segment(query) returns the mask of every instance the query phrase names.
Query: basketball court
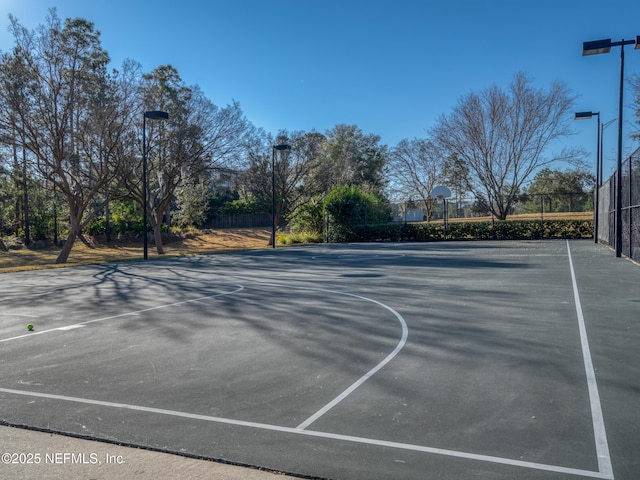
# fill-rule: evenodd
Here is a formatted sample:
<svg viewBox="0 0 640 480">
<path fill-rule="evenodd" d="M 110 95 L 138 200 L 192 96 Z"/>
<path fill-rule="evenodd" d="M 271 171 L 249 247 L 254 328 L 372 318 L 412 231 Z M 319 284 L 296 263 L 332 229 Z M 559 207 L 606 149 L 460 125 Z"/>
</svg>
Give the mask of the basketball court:
<svg viewBox="0 0 640 480">
<path fill-rule="evenodd" d="M 640 477 L 639 355 L 640 269 L 603 247 L 582 241 L 394 243 L 310 246 L 134 263 L 3 274 L 0 296 L 1 422 L 144 448 L 264 468 L 310 478 L 373 479 L 475 478 L 498 479 L 631 479 Z"/>
</svg>

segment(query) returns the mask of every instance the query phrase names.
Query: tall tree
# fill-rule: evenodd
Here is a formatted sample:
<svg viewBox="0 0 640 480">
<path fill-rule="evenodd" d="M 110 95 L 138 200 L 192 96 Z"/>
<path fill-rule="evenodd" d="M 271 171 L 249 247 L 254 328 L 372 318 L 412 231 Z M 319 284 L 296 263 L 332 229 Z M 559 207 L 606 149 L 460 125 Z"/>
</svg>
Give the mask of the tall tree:
<svg viewBox="0 0 640 480">
<path fill-rule="evenodd" d="M 326 142 L 324 148 L 323 174 L 330 173 L 326 178 L 327 184 L 327 190 L 340 185 L 352 185 L 360 187 L 366 191 L 376 193 L 382 192 L 386 184 L 386 180 L 384 176 L 384 167 L 387 161 L 387 147 L 380 144 L 381 137 L 374 134 L 364 134 L 362 130 L 355 125 L 338 124 L 332 129 L 326 132 Z"/>
<path fill-rule="evenodd" d="M 322 151 L 326 138 L 320 133 L 299 131 L 293 132 L 281 131 L 275 140 L 265 137 L 261 141 L 254 144 L 249 159 L 249 164 L 241 178 L 243 192 L 245 197 L 251 197 L 264 213 L 272 216 L 272 186 L 271 182 L 272 162 L 274 167 L 275 213 L 275 224 L 280 225 L 283 219 L 287 219 L 296 214 L 297 209 L 323 190 L 325 186 L 324 178 L 317 173 L 323 163 Z M 292 150 L 284 150 L 273 155 L 272 149 L 274 144 L 289 144 Z"/>
<path fill-rule="evenodd" d="M 77 237 L 82 236 L 82 228 L 96 212 L 93 208 L 96 194 L 113 176 L 113 158 L 109 152 L 120 139 L 116 131 L 123 127 L 117 106 L 113 105 L 114 78 L 108 74 L 106 68 L 109 58 L 100 41 L 100 32 L 96 31 L 93 24 L 83 19 L 68 19 L 63 23 L 58 17 L 55 9 L 51 9 L 45 24 L 33 32 L 26 30 L 14 17 L 10 17 L 15 46 L 12 52 L 2 56 L 0 64 L 0 107 L 4 110 L 0 116 L 0 127 L 4 131 L 14 130 L 17 142 L 34 155 L 36 169 L 66 200 L 69 222 L 69 234 L 56 262 L 65 264 Z M 100 147 L 98 156 L 95 149 L 80 149 L 96 142 Z"/>
<path fill-rule="evenodd" d="M 149 186 L 147 200 L 147 209 L 154 236 L 157 253 L 164 254 L 161 229 L 180 186 L 201 185 L 208 172 L 234 168 L 243 156 L 252 127 L 236 102 L 223 108 L 218 107 L 205 97 L 199 87 L 185 85 L 177 70 L 170 65 L 158 67 L 144 76 L 142 86 L 143 110 L 161 110 L 169 113 L 168 122 L 153 121 L 147 122 L 147 158 Z M 140 164 L 136 163 L 131 169 L 137 174 L 124 176 L 123 180 L 127 182 L 133 194 L 142 206 Z M 182 190 L 182 203 L 192 201 L 198 204 L 197 199 L 185 199 L 186 191 Z"/>
<path fill-rule="evenodd" d="M 582 169 L 561 170 L 545 168 L 537 172 L 532 182 L 525 190 L 525 194 L 540 198 L 534 199 L 535 205 L 538 205 L 541 197 L 549 202 L 549 211 L 575 211 L 582 210 L 582 206 L 591 200 L 589 193 L 593 192 L 595 181 L 594 176 L 589 172 Z"/>
<path fill-rule="evenodd" d="M 443 184 L 449 186 L 452 192 L 456 206 L 456 210 L 457 216 L 464 216 L 464 212 L 462 210 L 462 204 L 464 198 L 471 188 L 468 181 L 469 175 L 468 169 L 455 153 L 446 158 L 443 173 Z"/>
<path fill-rule="evenodd" d="M 297 210 L 316 195 L 323 191 L 324 182 L 318 182 L 319 177 L 310 175 L 311 172 L 317 171 L 322 162 L 321 150 L 326 141 L 325 137 L 321 134 L 316 132 L 305 133 L 300 131 L 291 133 L 284 131 L 279 134 L 276 143 L 286 143 L 291 145 L 291 151 L 284 151 L 276 165 L 277 206 L 276 211 L 276 223 L 278 224 L 281 218 L 289 218 L 295 215 Z"/>
<path fill-rule="evenodd" d="M 451 114 L 442 116 L 433 130 L 433 134 L 446 151 L 457 156 L 470 171 L 469 184 L 476 197 L 488 199 L 492 213 L 500 219 L 506 219 L 524 182 L 540 168 L 558 160 L 572 161 L 579 157 L 577 150 L 564 151 L 557 155 L 544 156 L 554 141 L 570 134 L 570 114 L 575 98 L 567 87 L 559 82 L 554 82 L 548 90 L 535 89 L 529 77 L 522 73 L 517 73 L 506 91 L 494 86 L 478 93 L 471 93 L 461 98 Z"/>
</svg>

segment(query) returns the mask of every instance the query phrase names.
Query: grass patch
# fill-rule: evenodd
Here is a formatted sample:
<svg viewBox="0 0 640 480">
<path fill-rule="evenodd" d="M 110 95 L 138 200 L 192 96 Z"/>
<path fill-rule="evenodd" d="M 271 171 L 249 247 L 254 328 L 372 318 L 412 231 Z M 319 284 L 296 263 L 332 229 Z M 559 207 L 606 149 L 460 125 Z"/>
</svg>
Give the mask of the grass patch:
<svg viewBox="0 0 640 480">
<path fill-rule="evenodd" d="M 315 234 L 311 233 L 284 233 L 277 235 L 277 244 L 286 245 L 293 245 L 297 244 L 299 245 L 317 243 L 321 243 L 324 241 L 323 234 L 319 233 Z"/>
</svg>

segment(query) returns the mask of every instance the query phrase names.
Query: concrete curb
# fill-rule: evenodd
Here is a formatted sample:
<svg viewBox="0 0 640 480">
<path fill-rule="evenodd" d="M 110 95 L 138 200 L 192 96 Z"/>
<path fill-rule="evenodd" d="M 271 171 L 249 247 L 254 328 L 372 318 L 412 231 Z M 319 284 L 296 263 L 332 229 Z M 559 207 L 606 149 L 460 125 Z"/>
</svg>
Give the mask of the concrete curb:
<svg viewBox="0 0 640 480">
<path fill-rule="evenodd" d="M 128 447 L 56 434 L 0 425 L 0 447 L 2 458 L 0 466 L 0 477 L 10 479 L 38 479 L 42 480 L 85 479 L 125 480 L 129 479 L 152 480 L 181 478 L 219 480 L 271 480 L 287 478 L 294 478 L 288 475 L 201 459 L 195 459 L 173 454 Z"/>
</svg>

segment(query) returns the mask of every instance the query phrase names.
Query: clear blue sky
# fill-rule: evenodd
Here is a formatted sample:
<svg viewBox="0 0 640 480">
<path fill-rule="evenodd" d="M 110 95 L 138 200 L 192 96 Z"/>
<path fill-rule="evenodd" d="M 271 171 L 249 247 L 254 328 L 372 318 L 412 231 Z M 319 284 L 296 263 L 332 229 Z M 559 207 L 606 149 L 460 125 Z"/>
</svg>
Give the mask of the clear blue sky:
<svg viewBox="0 0 640 480">
<path fill-rule="evenodd" d="M 212 101 L 221 106 L 237 100 L 249 119 L 256 125 L 274 134 L 280 129 L 324 132 L 339 123 L 355 124 L 365 132 L 379 134 L 385 144 L 392 146 L 404 138 L 422 137 L 441 114 L 450 112 L 462 95 L 494 85 L 506 87 L 518 70 L 530 74 L 539 88 L 547 88 L 553 80 L 563 80 L 579 97 L 575 111 L 600 111 L 603 123 L 617 117 L 620 47 L 615 47 L 609 55 L 582 57 L 581 52 L 583 41 L 611 38 L 616 41 L 640 35 L 640 1 L 618 0 L 481 0 L 432 1 L 428 0 L 181 0 L 0 0 L 0 50 L 6 51 L 14 44 L 7 30 L 9 12 L 30 29 L 44 22 L 49 8 L 56 7 L 61 18 L 80 17 L 93 21 L 102 34 L 102 44 L 111 56 L 113 68 L 119 68 L 126 57 L 139 61 L 146 72 L 166 63 L 175 66 L 187 85 L 199 85 Z M 597 130 L 595 119 L 573 123 L 577 133 L 566 142 L 586 149 L 594 162 Z M 612 124 L 605 132 L 605 175 L 612 171 L 616 154 L 617 124 Z M 640 73 L 640 51 L 626 46 L 626 74 Z M 632 108 L 625 108 L 625 137 L 636 128 Z M 631 90 L 626 88 L 625 105 L 631 107 Z M 635 146 L 625 140 L 625 153 Z"/>
</svg>

